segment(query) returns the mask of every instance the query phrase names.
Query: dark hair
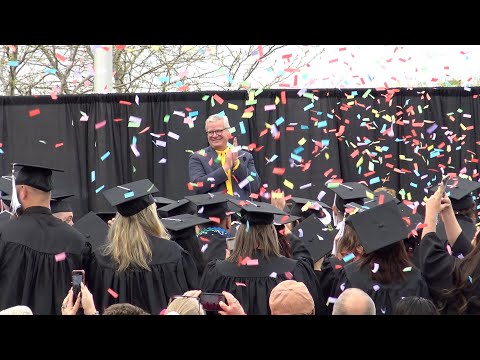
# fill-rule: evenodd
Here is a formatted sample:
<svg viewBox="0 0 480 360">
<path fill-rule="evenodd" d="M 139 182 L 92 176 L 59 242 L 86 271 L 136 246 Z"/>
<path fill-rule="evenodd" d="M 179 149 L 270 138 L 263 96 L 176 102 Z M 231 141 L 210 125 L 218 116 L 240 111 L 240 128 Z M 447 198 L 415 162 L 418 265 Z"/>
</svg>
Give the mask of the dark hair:
<svg viewBox="0 0 480 360">
<path fill-rule="evenodd" d="M 405 280 L 406 276 L 403 270 L 407 267 L 414 266 L 410 260 L 403 241 L 399 241 L 390 245 L 389 245 L 365 255 L 358 260 L 361 268 L 367 267 L 371 270 L 376 262 L 379 266 L 379 270 L 375 273 L 371 271 L 369 273 L 372 279 L 373 280 L 385 284 L 389 284 L 395 282 L 400 282 Z"/>
<path fill-rule="evenodd" d="M 409 296 L 401 299 L 395 306 L 394 315 L 440 315 L 439 311 L 431 300 L 422 297 L 414 296 Z"/>
<path fill-rule="evenodd" d="M 469 218 L 475 223 L 476 221 L 476 203 L 474 202 L 468 208 L 462 209 L 454 209 L 455 214 L 458 215 L 465 216 Z"/>
<path fill-rule="evenodd" d="M 352 253 L 356 256 L 358 255 L 357 251 L 357 247 L 362 245 L 357 233 L 348 223 L 345 222 L 344 231 L 341 237 L 338 241 L 336 253 L 339 254 L 345 254 Z"/>
<path fill-rule="evenodd" d="M 478 233 L 475 239 L 475 245 L 471 251 L 462 260 L 455 261 L 452 272 L 453 274 L 453 286 L 438 293 L 439 299 L 437 305 L 442 313 L 456 314 L 460 315 L 466 313 L 470 303 L 474 303 L 476 307 L 480 307 L 480 297 L 471 293 L 478 293 L 477 282 L 480 281 L 480 233 Z"/>
<path fill-rule="evenodd" d="M 286 235 L 285 234 L 285 225 L 275 225 L 275 227 L 277 234 L 280 247 L 280 253 L 285 257 L 289 258 L 293 258 L 293 255 L 290 243 Z"/>
<path fill-rule="evenodd" d="M 119 304 L 115 304 L 111 305 L 104 310 L 103 315 L 150 315 L 149 313 L 145 311 L 141 308 L 137 306 L 133 305 L 129 303 L 117 303 Z"/>
</svg>

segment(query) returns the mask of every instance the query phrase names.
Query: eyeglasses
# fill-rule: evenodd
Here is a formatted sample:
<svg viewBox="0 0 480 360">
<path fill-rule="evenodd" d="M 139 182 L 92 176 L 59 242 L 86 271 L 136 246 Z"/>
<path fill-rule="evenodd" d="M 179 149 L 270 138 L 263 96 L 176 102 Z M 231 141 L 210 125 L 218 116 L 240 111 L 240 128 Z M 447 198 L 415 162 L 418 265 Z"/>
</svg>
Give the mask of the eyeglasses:
<svg viewBox="0 0 480 360">
<path fill-rule="evenodd" d="M 220 135 L 222 134 L 224 130 L 228 130 L 230 128 L 223 128 L 225 129 L 220 129 L 216 130 L 206 131 L 207 135 L 209 136 Z"/>
</svg>

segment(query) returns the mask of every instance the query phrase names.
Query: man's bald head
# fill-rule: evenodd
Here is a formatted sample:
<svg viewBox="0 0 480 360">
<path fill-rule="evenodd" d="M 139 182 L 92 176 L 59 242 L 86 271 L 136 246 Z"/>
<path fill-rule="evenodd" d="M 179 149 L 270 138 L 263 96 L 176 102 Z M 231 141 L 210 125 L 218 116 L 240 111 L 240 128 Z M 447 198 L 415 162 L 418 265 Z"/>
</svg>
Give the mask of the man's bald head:
<svg viewBox="0 0 480 360">
<path fill-rule="evenodd" d="M 368 294 L 366 294 L 363 290 L 356 288 L 348 288 L 340 295 L 334 304 L 333 309 L 332 315 L 376 315 L 375 305 L 373 301 Z"/>
</svg>

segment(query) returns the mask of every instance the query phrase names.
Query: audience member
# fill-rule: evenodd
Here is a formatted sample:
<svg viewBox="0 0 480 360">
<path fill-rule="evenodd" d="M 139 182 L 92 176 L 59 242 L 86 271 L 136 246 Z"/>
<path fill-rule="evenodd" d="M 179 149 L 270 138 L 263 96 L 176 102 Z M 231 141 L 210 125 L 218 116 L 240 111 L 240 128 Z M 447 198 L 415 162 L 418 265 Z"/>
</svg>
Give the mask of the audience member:
<svg viewBox="0 0 480 360">
<path fill-rule="evenodd" d="M 269 306 L 271 311 L 271 315 L 315 315 L 315 306 L 314 301 L 308 289 L 303 282 L 292 280 L 286 280 L 277 284 L 271 291 L 269 299 Z"/>
<path fill-rule="evenodd" d="M 344 290 L 336 300 L 333 307 L 332 315 L 376 315 L 376 311 L 375 304 L 371 297 L 367 293 L 360 289 L 356 288 L 349 288 Z"/>
<path fill-rule="evenodd" d="M 413 296 L 405 297 L 398 301 L 395 307 L 394 315 L 440 315 L 439 311 L 434 304 L 430 299 L 426 299 L 422 297 Z"/>
</svg>

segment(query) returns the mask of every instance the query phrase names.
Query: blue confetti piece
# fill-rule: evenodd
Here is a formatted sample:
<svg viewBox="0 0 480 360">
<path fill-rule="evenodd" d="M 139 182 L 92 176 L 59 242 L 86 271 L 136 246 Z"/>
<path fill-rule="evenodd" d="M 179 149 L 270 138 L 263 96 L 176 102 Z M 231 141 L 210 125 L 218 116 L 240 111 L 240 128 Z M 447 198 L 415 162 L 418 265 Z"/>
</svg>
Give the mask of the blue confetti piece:
<svg viewBox="0 0 480 360">
<path fill-rule="evenodd" d="M 304 111 L 306 111 L 314 107 L 314 105 L 315 104 L 311 103 L 310 104 L 304 107 L 303 110 Z"/>
<path fill-rule="evenodd" d="M 158 78 L 160 82 L 164 82 L 165 83 L 170 81 L 170 78 L 167 76 L 159 76 Z"/>
<path fill-rule="evenodd" d="M 411 187 L 418 188 L 418 185 L 415 183 L 411 182 L 410 185 Z"/>
<path fill-rule="evenodd" d="M 4 154 L 4 152 L 1 148 L 0 150 L 0 154 Z"/>
<path fill-rule="evenodd" d="M 133 191 L 129 191 L 131 192 L 128 192 L 124 194 L 124 198 L 126 199 L 130 198 L 134 196 L 134 192 Z"/>
<path fill-rule="evenodd" d="M 249 222 L 247 219 L 246 226 L 246 232 L 250 231 L 249 230 L 249 226 L 250 228 L 249 223 Z"/>
<path fill-rule="evenodd" d="M 241 134 L 245 134 L 246 132 L 245 126 L 243 121 L 242 121 L 239 123 Z"/>
<path fill-rule="evenodd" d="M 331 119 L 335 118 L 334 117 L 332 114 L 328 113 L 327 112 L 326 116 Z"/>
<path fill-rule="evenodd" d="M 353 96 L 357 96 L 358 94 L 358 92 L 356 91 L 352 91 L 351 95 Z"/>
<path fill-rule="evenodd" d="M 198 113 L 200 112 L 196 111 L 191 111 L 193 112 L 189 112 L 189 117 L 193 117 L 198 116 Z"/>
<path fill-rule="evenodd" d="M 414 170 L 415 175 L 418 177 L 420 177 L 420 172 L 419 174 L 418 170 Z"/>
<path fill-rule="evenodd" d="M 94 170 L 92 171 L 91 172 L 91 182 L 94 182 L 96 177 L 95 176 L 95 170 Z"/>
<path fill-rule="evenodd" d="M 258 176 L 257 175 L 257 173 L 255 172 L 250 172 L 250 175 L 254 177 Z"/>
<path fill-rule="evenodd" d="M 323 120 L 325 121 L 322 121 L 318 122 L 318 123 L 317 127 L 320 128 L 326 127 L 327 125 L 327 121 Z"/>
<path fill-rule="evenodd" d="M 307 125 L 301 125 L 301 130 L 308 130 L 309 128 L 309 126 Z"/>
<path fill-rule="evenodd" d="M 105 188 L 105 185 L 104 185 L 100 186 L 100 187 L 96 189 L 96 193 L 98 193 Z"/>
<path fill-rule="evenodd" d="M 344 257 L 343 256 L 343 261 L 346 263 L 350 261 L 355 258 L 355 255 L 352 253 L 349 254 Z"/>
<path fill-rule="evenodd" d="M 132 143 L 132 145 L 136 145 L 137 141 L 137 137 L 135 136 L 133 136 Z"/>
<path fill-rule="evenodd" d="M 321 111 L 317 111 L 316 115 L 317 113 L 317 115 L 321 115 L 324 113 Z"/>
<path fill-rule="evenodd" d="M 217 115 L 221 117 L 224 117 L 225 115 L 225 111 L 222 111 L 217 114 Z"/>
<path fill-rule="evenodd" d="M 302 157 L 295 154 L 291 153 L 290 158 L 291 158 L 296 161 L 301 163 L 302 161 Z"/>
<path fill-rule="evenodd" d="M 13 60 L 9 61 L 8 62 L 8 66 L 15 67 L 19 65 L 19 61 Z"/>
<path fill-rule="evenodd" d="M 378 176 L 376 177 L 371 179 L 370 181 L 370 185 L 372 185 L 380 182 L 381 181 L 379 177 Z"/>
<path fill-rule="evenodd" d="M 174 84 L 178 87 L 179 87 L 183 85 L 183 82 L 182 81 L 178 81 Z"/>
<path fill-rule="evenodd" d="M 360 165 L 358 169 L 358 174 L 360 175 L 362 172 L 362 168 Z"/>
<path fill-rule="evenodd" d="M 472 283 L 473 283 L 472 277 L 470 275 L 468 278 L 471 284 Z"/>
<path fill-rule="evenodd" d="M 301 146 L 297 147 L 297 148 L 293 150 L 296 155 L 297 153 L 297 155 L 303 151 L 304 151 L 304 148 Z"/>
<path fill-rule="evenodd" d="M 278 155 L 274 154 L 270 159 L 269 162 L 272 162 L 278 158 Z"/>
<path fill-rule="evenodd" d="M 44 72 L 52 74 L 56 74 L 57 70 L 56 69 L 52 69 L 48 68 L 44 70 L 46 71 Z"/>
<path fill-rule="evenodd" d="M 322 139 L 321 143 L 323 144 L 321 145 L 328 147 L 330 142 L 330 139 Z"/>
<path fill-rule="evenodd" d="M 277 119 L 275 123 L 277 127 L 285 121 L 283 117 L 281 117 Z"/>
<path fill-rule="evenodd" d="M 110 156 L 110 151 L 108 151 L 103 155 L 101 157 L 101 161 L 103 161 Z"/>
</svg>

